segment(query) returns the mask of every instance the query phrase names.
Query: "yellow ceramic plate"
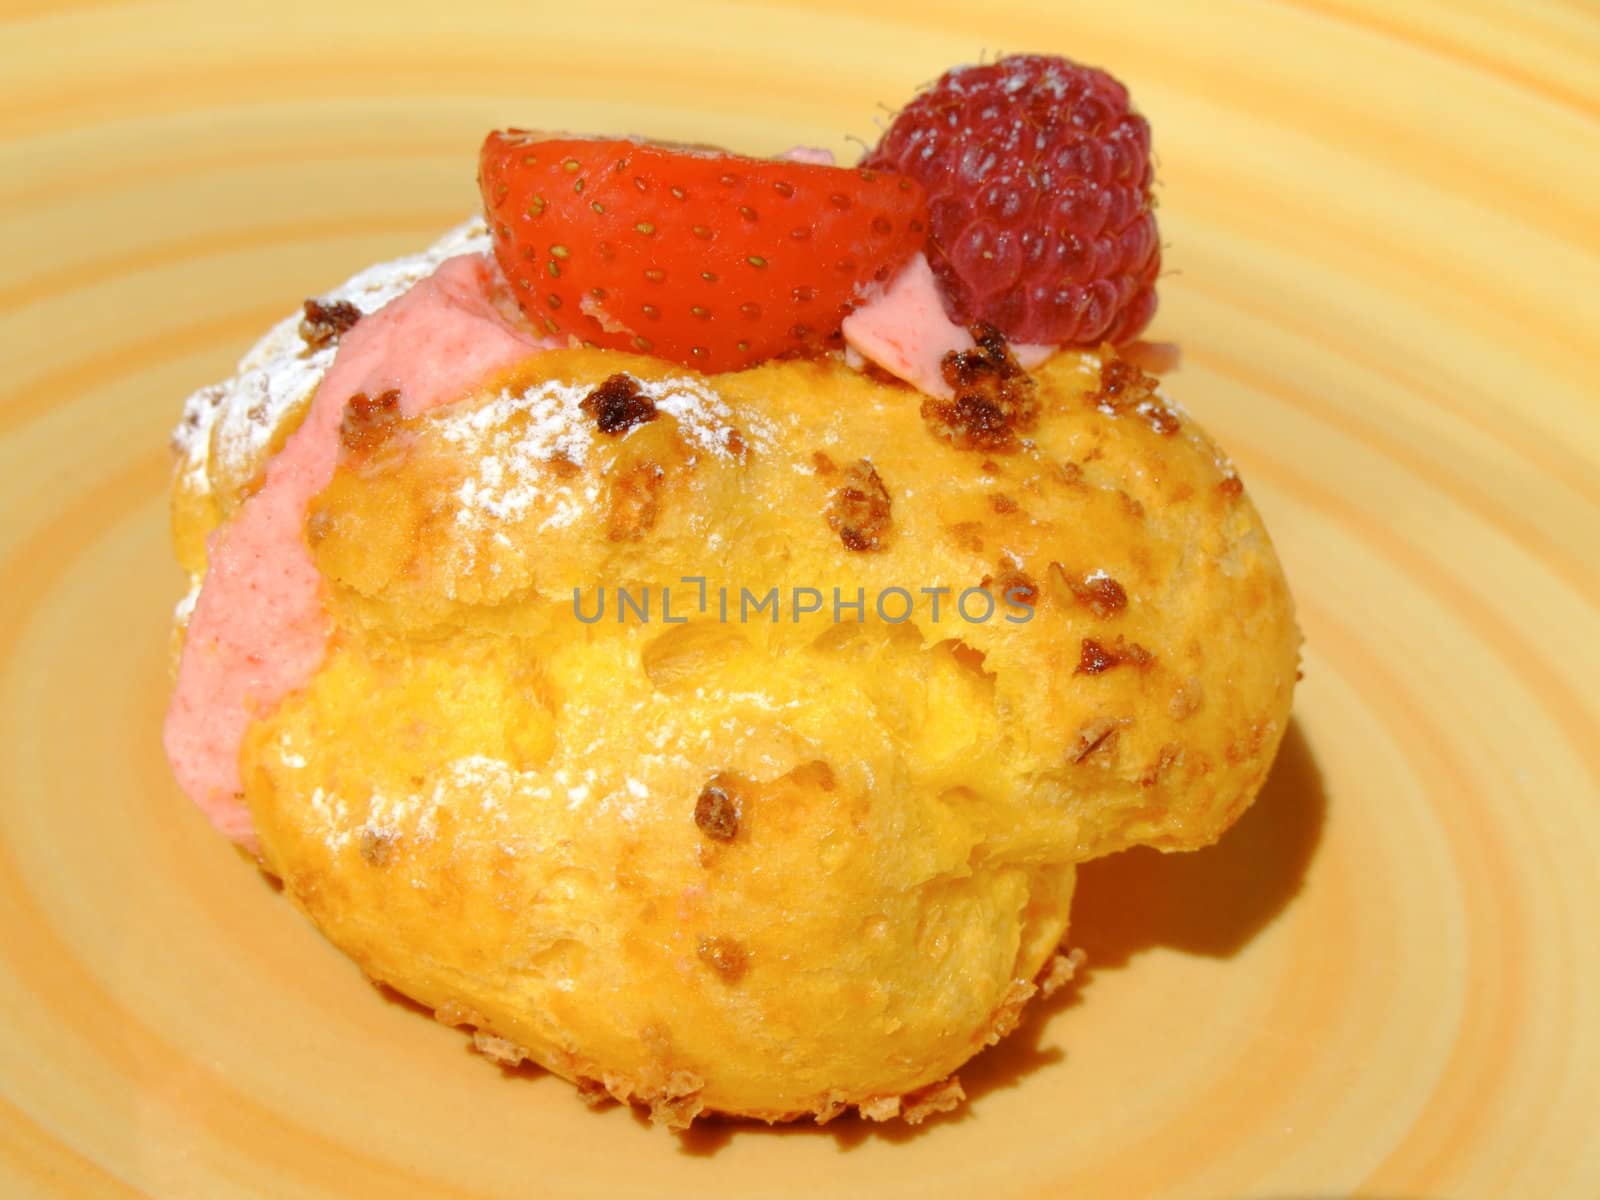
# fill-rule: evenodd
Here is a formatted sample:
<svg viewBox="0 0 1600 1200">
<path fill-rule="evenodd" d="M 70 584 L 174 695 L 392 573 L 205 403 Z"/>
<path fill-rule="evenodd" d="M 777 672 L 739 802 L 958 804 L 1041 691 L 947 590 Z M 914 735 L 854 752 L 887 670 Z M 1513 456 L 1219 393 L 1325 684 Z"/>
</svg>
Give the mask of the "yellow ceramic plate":
<svg viewBox="0 0 1600 1200">
<path fill-rule="evenodd" d="M 1600 1196 L 1600 703 L 1600 206 L 1600 15 L 1583 2 L 1082 4 L 788 2 L 763 4 L 128 3 L 116 0 L 11 0 L 0 39 L 0 1008 L 0 1194 L 62 1196 L 1302 1196 Z M 419 247 L 474 208 L 475 146 L 495 124 L 638 132 L 768 152 L 807 142 L 851 156 L 882 110 L 953 62 L 1029 47 L 1110 65 L 1128 82 L 1156 129 L 1169 274 L 1154 335 L 1185 347 L 1171 387 L 1232 451 L 1286 561 L 1309 640 L 1298 714 L 1266 793 L 1218 849 L 1182 859 L 1137 852 L 1084 870 L 1073 933 L 1092 963 L 1081 985 L 964 1073 L 971 1107 L 913 1132 L 841 1121 L 823 1131 L 707 1127 L 680 1142 L 617 1110 L 592 1115 L 559 1080 L 500 1074 L 454 1033 L 365 983 L 177 793 L 159 750 L 171 606 L 181 587 L 166 546 L 167 433 L 188 390 L 219 378 L 270 320 L 366 263 Z"/>
</svg>

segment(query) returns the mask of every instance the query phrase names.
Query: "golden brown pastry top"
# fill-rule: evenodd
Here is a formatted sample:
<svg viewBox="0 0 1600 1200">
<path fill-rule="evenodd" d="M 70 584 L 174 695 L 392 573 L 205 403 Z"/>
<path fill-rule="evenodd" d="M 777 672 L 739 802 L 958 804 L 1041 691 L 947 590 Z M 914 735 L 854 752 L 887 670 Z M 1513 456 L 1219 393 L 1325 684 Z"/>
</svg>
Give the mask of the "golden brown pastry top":
<svg viewBox="0 0 1600 1200">
<path fill-rule="evenodd" d="M 819 687 L 874 688 L 870 673 L 828 674 L 901 639 L 943 646 L 985 703 L 957 707 L 969 746 L 1003 747 L 1004 770 L 976 751 L 949 755 L 947 782 L 987 797 L 997 830 L 1038 852 L 1081 860 L 1141 841 L 1178 849 L 1212 841 L 1236 815 L 1272 757 L 1294 678 L 1297 635 L 1269 539 L 1226 461 L 1195 423 L 1160 397 L 1149 378 L 1110 355 L 1063 353 L 1038 371 L 1037 423 L 1012 446 L 958 448 L 937 406 L 909 389 L 826 362 L 779 362 L 709 381 L 725 408 L 695 438 L 720 428 L 727 445 L 707 451 L 666 411 L 608 436 L 592 414 L 583 463 L 561 453 L 517 463 L 523 505 L 473 509 L 460 499 L 514 447 L 531 416 L 502 401 L 556 382 L 585 394 L 621 371 L 648 382 L 676 374 L 652 360 L 590 350 L 543 354 L 459 404 L 397 427 L 381 444 L 355 448 L 307 522 L 316 560 L 329 580 L 339 628 L 374 637 L 420 637 L 478 623 L 546 643 L 613 641 L 643 669 L 598 711 L 617 721 L 642 697 L 671 690 L 703 660 L 725 669 L 747 656 L 753 678 L 791 661 Z M 906 695 L 891 681 L 890 694 L 870 696 L 873 717 L 928 743 L 947 737 L 931 697 Z M 654 592 L 653 622 L 614 623 L 617 588 Z M 895 587 L 910 592 L 911 619 L 898 627 L 875 618 L 873 598 Z M 955 612 L 958 593 L 979 586 L 996 596 L 995 616 L 980 624 Z M 779 588 L 781 619 L 736 620 L 741 588 L 761 598 Z M 832 589 L 866 593 L 868 622 L 831 621 Z M 825 611 L 794 624 L 787 603 L 795 586 L 819 589 Z M 661 623 L 659 586 L 674 585 L 674 613 L 697 616 L 688 626 Z M 575 620 L 573 590 L 589 614 L 603 590 L 610 606 L 597 626 Z M 711 617 L 691 613 L 701 588 L 682 577 L 705 577 Z M 733 621 L 715 620 L 719 587 L 733 599 Z M 1020 598 L 1032 599 L 1031 621 L 1013 624 Z M 226 485 L 211 500 L 225 513 L 233 500 Z M 931 587 L 949 588 L 933 621 Z M 500 397 L 505 424 L 482 419 Z M 1016 826 L 1011 807 L 1035 817 Z M 889 616 L 908 605 L 891 595 Z"/>
</svg>

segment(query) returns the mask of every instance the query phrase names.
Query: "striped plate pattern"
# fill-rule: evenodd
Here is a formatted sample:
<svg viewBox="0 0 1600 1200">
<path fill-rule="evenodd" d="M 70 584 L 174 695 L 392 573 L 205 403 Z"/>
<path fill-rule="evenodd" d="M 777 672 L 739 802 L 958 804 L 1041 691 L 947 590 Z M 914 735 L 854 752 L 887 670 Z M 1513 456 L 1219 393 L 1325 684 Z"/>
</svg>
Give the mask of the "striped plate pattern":
<svg viewBox="0 0 1600 1200">
<path fill-rule="evenodd" d="M 0 10 L 0 803 L 0 1194 L 56 1196 L 1273 1196 L 1600 1196 L 1600 454 L 1600 10 L 1579 0 L 1144 4 L 813 1 L 579 4 L 245 3 L 10 0 Z M 679 1142 L 618 1111 L 588 1113 L 559 1080 L 498 1072 L 469 1053 L 465 1039 L 363 982 L 177 794 L 158 748 L 177 575 L 165 543 L 166 435 L 188 390 L 219 377 L 271 319 L 364 264 L 421 246 L 473 208 L 476 140 L 493 124 L 641 132 L 765 153 L 805 142 L 852 157 L 886 109 L 949 63 L 1024 48 L 1112 65 L 1156 127 L 1168 272 L 1154 335 L 1185 347 L 1170 387 L 1225 443 L 1278 540 L 1309 640 L 1295 723 L 1262 800 L 1217 849 L 1181 859 L 1136 852 L 1085 869 L 1074 933 L 1091 961 L 1084 982 L 963 1074 L 973 1102 L 964 1115 L 910 1131 L 841 1121 L 823 1130 L 708 1127 Z"/>
</svg>

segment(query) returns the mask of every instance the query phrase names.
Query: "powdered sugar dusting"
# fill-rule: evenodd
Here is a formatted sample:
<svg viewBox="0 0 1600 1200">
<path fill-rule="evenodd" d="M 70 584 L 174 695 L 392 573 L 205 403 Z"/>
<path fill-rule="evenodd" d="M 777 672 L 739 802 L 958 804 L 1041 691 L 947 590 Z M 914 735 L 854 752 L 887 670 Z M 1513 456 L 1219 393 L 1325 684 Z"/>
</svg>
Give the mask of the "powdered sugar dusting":
<svg viewBox="0 0 1600 1200">
<path fill-rule="evenodd" d="M 233 379 L 200 389 L 188 398 L 173 440 L 186 486 L 197 495 L 210 492 L 208 472 L 214 458 L 230 466 L 256 461 L 266 450 L 287 413 L 307 401 L 332 364 L 337 350 L 337 341 L 312 351 L 299 335 L 300 312 L 279 321 L 242 359 Z M 477 218 L 453 229 L 425 252 L 368 268 L 320 297 L 328 301 L 349 301 L 366 314 L 384 306 L 433 273 L 442 262 L 457 255 L 489 252 L 490 242 L 485 222 Z"/>
<path fill-rule="evenodd" d="M 442 438 L 473 458 L 474 466 L 458 488 L 456 523 L 474 527 L 486 521 L 517 522 L 541 499 L 554 508 L 544 525 L 557 528 L 571 523 L 581 510 L 580 496 L 551 467 L 558 459 L 581 466 L 592 445 L 579 406 L 589 389 L 552 380 L 517 394 L 506 392 L 468 412 L 443 418 Z"/>
<path fill-rule="evenodd" d="M 323 843 L 336 854 L 353 845 L 367 846 L 408 841 L 422 846 L 435 840 L 439 833 L 441 812 L 463 798 L 473 800 L 481 813 L 495 821 L 505 820 L 508 804 L 524 778 L 507 763 L 487 756 L 473 755 L 450 761 L 429 789 L 400 794 L 373 793 L 367 798 L 365 819 L 352 818 L 352 807 L 343 799 L 318 787 L 312 792 L 310 807 L 323 828 Z"/>
<path fill-rule="evenodd" d="M 189 589 L 177 603 L 174 610 L 174 624 L 179 630 L 186 629 L 199 595 L 200 587 L 198 581 L 192 583 Z"/>
<path fill-rule="evenodd" d="M 596 420 L 581 407 L 593 386 L 547 380 L 520 391 L 506 390 L 478 406 L 440 414 L 441 436 L 475 463 L 456 491 L 456 523 L 465 526 L 520 522 L 536 507 L 547 512 L 540 530 L 565 527 L 596 506 L 600 485 L 570 469 L 585 466 L 596 447 Z M 771 438 L 770 428 L 760 420 L 739 429 L 725 400 L 702 379 L 673 376 L 663 380 L 637 380 L 638 392 L 654 404 L 658 413 L 672 417 L 694 463 L 701 456 L 735 460 L 734 446 L 741 440 L 751 447 Z"/>
<path fill-rule="evenodd" d="M 310 798 L 310 807 L 320 823 L 328 830 L 325 840 L 330 850 L 337 852 L 350 842 L 351 834 L 348 819 L 348 808 L 344 800 L 320 787 L 315 787 Z"/>
<path fill-rule="evenodd" d="M 614 815 L 620 821 L 633 825 L 644 818 L 658 795 L 643 778 L 629 774 L 603 778 L 597 770 L 559 766 L 547 771 L 522 771 L 506 761 L 486 755 L 467 755 L 442 764 L 431 779 L 414 790 L 390 793 L 374 790 L 362 801 L 316 786 L 308 801 L 322 841 L 330 853 L 369 853 L 369 847 L 423 846 L 437 841 L 445 828 L 458 840 L 473 830 L 512 855 L 527 847 L 524 835 L 513 829 L 513 817 L 535 807 L 562 804 L 569 812 L 587 808 L 597 816 Z M 634 764 L 641 775 L 658 768 L 681 773 L 691 767 L 685 755 L 643 752 Z M 674 735 L 670 740 L 678 745 L 682 736 Z"/>
</svg>

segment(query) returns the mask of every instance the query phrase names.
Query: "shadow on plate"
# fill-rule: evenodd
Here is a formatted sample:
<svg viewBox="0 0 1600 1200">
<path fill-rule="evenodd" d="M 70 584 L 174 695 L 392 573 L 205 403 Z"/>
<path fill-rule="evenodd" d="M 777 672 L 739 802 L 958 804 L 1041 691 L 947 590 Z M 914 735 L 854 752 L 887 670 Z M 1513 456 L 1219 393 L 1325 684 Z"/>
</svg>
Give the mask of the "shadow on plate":
<svg viewBox="0 0 1600 1200">
<path fill-rule="evenodd" d="M 1164 854 L 1141 846 L 1085 865 L 1079 871 L 1069 940 L 1086 951 L 1089 971 L 1123 966 L 1138 953 L 1158 947 L 1214 958 L 1231 958 L 1288 906 L 1298 893 L 1321 836 L 1327 806 L 1320 771 L 1297 721 L 1291 721 L 1268 779 L 1255 802 L 1218 844 L 1199 852 Z"/>
<path fill-rule="evenodd" d="M 1120 969 L 1141 952 L 1158 947 L 1224 959 L 1237 953 L 1284 911 L 1298 893 L 1321 838 L 1327 803 L 1320 772 L 1298 721 L 1291 721 L 1271 772 L 1254 804 L 1217 845 L 1193 854 L 1166 854 L 1140 847 L 1080 867 L 1068 945 L 1084 948 L 1088 958 L 1078 984 L 1098 969 Z M 746 1121 L 704 1120 L 679 1136 L 681 1151 L 691 1155 L 715 1154 L 737 1135 L 830 1137 L 846 1150 L 869 1140 L 906 1142 L 979 1115 L 985 1095 L 1017 1086 L 1039 1068 L 1060 1063 L 1067 1057 L 1059 1046 L 1046 1043 L 1046 1029 L 1056 1014 L 1083 1001 L 1079 985 L 1074 985 L 1029 1006 L 1020 1025 L 1008 1038 L 969 1061 L 959 1072 L 969 1103 L 914 1128 L 898 1122 L 876 1124 L 851 1113 L 820 1128 L 808 1122 L 769 1127 Z"/>
</svg>

